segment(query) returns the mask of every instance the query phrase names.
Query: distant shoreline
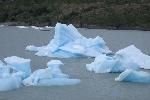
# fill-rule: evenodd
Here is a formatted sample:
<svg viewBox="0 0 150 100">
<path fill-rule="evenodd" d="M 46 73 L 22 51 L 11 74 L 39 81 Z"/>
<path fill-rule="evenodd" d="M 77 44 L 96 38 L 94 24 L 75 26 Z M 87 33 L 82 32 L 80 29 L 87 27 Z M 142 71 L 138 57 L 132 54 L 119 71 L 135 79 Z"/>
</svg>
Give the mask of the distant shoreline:
<svg viewBox="0 0 150 100">
<path fill-rule="evenodd" d="M 121 27 L 109 26 L 105 26 L 91 25 L 83 25 L 81 28 L 79 25 L 73 24 L 75 27 L 80 28 L 95 29 L 101 29 L 116 30 L 137 30 L 146 31 L 150 31 L 150 28 L 141 27 L 137 26 L 138 27 Z M 3 22 L 5 23 L 0 23 L 0 25 L 11 26 L 37 26 L 41 27 L 46 26 L 50 26 L 48 25 L 44 24 L 40 24 L 36 25 L 38 24 L 32 25 L 31 25 L 27 23 L 23 23 L 19 22 L 20 23 L 16 22 Z M 56 25 L 49 25 L 54 27 Z M 71 22 L 70 24 L 72 24 Z"/>
</svg>

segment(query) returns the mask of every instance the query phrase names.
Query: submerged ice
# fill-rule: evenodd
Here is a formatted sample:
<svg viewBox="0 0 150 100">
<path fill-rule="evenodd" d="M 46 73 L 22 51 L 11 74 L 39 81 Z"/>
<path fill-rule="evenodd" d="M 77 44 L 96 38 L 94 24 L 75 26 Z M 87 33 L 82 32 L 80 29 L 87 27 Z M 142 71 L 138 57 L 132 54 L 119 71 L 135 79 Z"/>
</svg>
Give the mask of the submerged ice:
<svg viewBox="0 0 150 100">
<path fill-rule="evenodd" d="M 124 81 L 135 82 L 146 83 L 150 83 L 150 74 L 146 72 L 142 71 L 137 71 L 129 69 L 126 70 L 120 74 L 117 78 L 114 79 L 117 81 Z"/>
<path fill-rule="evenodd" d="M 99 54 L 102 53 L 106 53 L 110 52 L 109 48 L 106 45 L 106 44 L 102 38 L 98 36 L 94 39 L 90 38 L 88 39 L 80 34 L 76 28 L 71 24 L 67 26 L 68 25 L 64 24 L 57 23 L 55 27 L 55 33 L 54 37 L 50 42 L 48 45 L 40 47 L 31 46 L 27 46 L 26 49 L 26 50 L 33 51 L 37 51 L 36 55 L 41 56 L 58 57 L 66 58 L 73 57 L 85 57 L 89 56 L 91 57 L 95 57 Z"/>
<path fill-rule="evenodd" d="M 28 59 L 21 58 L 19 57 L 14 56 L 10 57 L 5 58 L 5 60 L 4 60 L 7 64 L 5 65 L 1 60 L 0 63 L 0 91 L 4 91 L 20 88 L 22 85 L 22 80 L 25 78 L 29 76 L 31 70 L 30 67 L 30 60 Z"/>
<path fill-rule="evenodd" d="M 39 69 L 33 72 L 30 77 L 29 77 L 24 80 L 23 79 L 23 84 L 26 86 L 31 86 L 29 85 L 38 86 L 53 86 L 53 85 L 57 86 L 68 85 L 72 85 L 77 84 L 81 81 L 78 79 L 70 79 L 68 75 L 63 73 L 62 72 L 59 67 L 60 65 L 64 65 L 63 64 L 61 61 L 57 60 L 52 60 L 47 63 L 48 68 L 43 69 Z"/>
</svg>

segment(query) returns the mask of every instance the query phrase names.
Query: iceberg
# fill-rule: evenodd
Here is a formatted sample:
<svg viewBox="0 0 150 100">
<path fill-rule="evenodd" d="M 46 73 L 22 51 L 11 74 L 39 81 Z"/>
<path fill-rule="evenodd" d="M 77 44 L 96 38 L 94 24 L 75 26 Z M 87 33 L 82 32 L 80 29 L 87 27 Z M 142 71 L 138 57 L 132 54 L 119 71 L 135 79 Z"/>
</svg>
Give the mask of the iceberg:
<svg viewBox="0 0 150 100">
<path fill-rule="evenodd" d="M 150 69 L 150 56 L 147 55 L 141 52 L 141 50 L 140 50 L 133 45 L 131 45 L 127 47 L 118 51 L 118 52 L 115 53 L 123 56 L 129 60 L 134 62 L 135 63 L 136 63 L 141 67 L 139 68 Z"/>
<path fill-rule="evenodd" d="M 119 77 L 115 78 L 115 81 L 124 81 L 133 82 L 146 83 L 150 83 L 150 74 L 146 72 L 142 71 L 137 71 L 130 69 L 128 69 L 126 70 L 119 75 Z"/>
<path fill-rule="evenodd" d="M 102 38 L 98 36 L 94 39 L 90 38 L 88 39 L 80 34 L 76 28 L 71 24 L 67 26 L 68 25 L 64 24 L 57 23 L 55 27 L 55 33 L 54 37 L 50 42 L 48 45 L 40 47 L 36 47 L 32 45 L 33 46 L 28 46 L 27 45 L 26 50 L 33 51 L 37 51 L 36 55 L 39 56 L 57 57 L 63 58 L 78 57 L 95 57 L 99 54 L 103 53 L 107 53 L 111 52 L 108 47 L 107 47 L 105 42 Z"/>
<path fill-rule="evenodd" d="M 30 63 L 30 59 L 26 59 L 15 56 L 10 56 L 12 57 L 8 57 L 3 60 L 7 63 L 7 67 L 8 66 L 16 71 L 20 71 L 24 73 L 26 75 L 23 77 L 27 78 L 26 77 L 30 76 L 31 72 Z"/>
<path fill-rule="evenodd" d="M 127 47 L 118 51 L 114 54 L 113 53 L 103 54 L 99 54 L 95 59 L 95 61 L 90 64 L 87 64 L 86 66 L 87 70 L 92 71 L 94 71 L 96 73 L 100 73 L 117 72 L 122 72 L 127 69 L 135 69 L 135 70 L 140 68 L 149 69 L 150 69 L 150 63 L 149 65 L 150 60 L 150 56 L 147 55 L 142 53 L 141 50 L 137 49 L 134 45 L 131 45 Z"/>
<path fill-rule="evenodd" d="M 9 76 L 10 75 L 9 71 L 10 73 L 10 68 L 7 66 L 0 60 L 0 78 Z"/>
<path fill-rule="evenodd" d="M 62 72 L 59 67 L 60 65 L 64 65 L 63 64 L 61 61 L 57 60 L 52 60 L 47 63 L 48 68 L 43 69 L 39 69 L 33 72 L 30 76 L 30 77 L 27 78 L 23 80 L 23 84 L 26 86 L 31 86 L 29 85 L 38 86 L 55 86 L 53 85 L 57 86 L 70 85 L 74 85 L 79 83 L 81 81 L 78 79 L 70 79 L 68 75 L 63 73 Z"/>
<path fill-rule="evenodd" d="M 0 91 L 6 91 L 16 89 L 21 87 L 22 85 L 22 81 L 24 77 L 25 76 L 23 72 L 14 70 L 12 67 L 5 65 L 1 60 L 0 62 Z"/>
<path fill-rule="evenodd" d="M 139 68 L 139 66 L 135 63 L 125 58 L 121 55 L 115 54 L 106 54 L 108 55 L 104 54 L 101 54 L 95 58 L 95 61 L 90 64 L 86 64 L 86 66 L 87 70 L 92 71 L 94 71 L 96 73 L 102 73 L 117 72 L 122 72 L 127 69 L 135 69 L 135 70 Z"/>
<path fill-rule="evenodd" d="M 7 76 L 0 77 L 0 91 L 6 91 L 16 89 L 22 87 L 22 74 L 18 75 L 20 74 L 18 73 L 13 74 L 15 73 L 11 74 L 10 75 L 6 77 Z"/>
</svg>

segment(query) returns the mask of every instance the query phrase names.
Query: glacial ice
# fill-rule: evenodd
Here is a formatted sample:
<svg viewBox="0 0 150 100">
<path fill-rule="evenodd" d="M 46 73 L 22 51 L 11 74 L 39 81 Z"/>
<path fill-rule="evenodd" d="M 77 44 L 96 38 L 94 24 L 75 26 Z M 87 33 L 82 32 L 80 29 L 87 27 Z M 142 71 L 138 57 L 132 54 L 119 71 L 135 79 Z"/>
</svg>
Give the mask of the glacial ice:
<svg viewBox="0 0 150 100">
<path fill-rule="evenodd" d="M 138 64 L 140 67 L 140 68 L 149 69 L 150 69 L 150 56 L 147 55 L 142 53 L 141 50 L 140 50 L 133 45 L 131 45 L 127 47 L 118 51 L 118 52 L 115 53 L 123 56 L 129 60 L 133 61 L 133 62 Z"/>
<path fill-rule="evenodd" d="M 119 75 L 119 77 L 115 78 L 115 81 L 122 81 L 135 82 L 146 83 L 150 83 L 150 74 L 146 72 L 142 71 L 138 71 L 130 69 L 128 69 L 126 70 Z"/>
<path fill-rule="evenodd" d="M 98 54 L 103 53 L 107 53 L 111 52 L 108 47 L 107 47 L 105 42 L 102 38 L 98 36 L 94 39 L 90 38 L 88 39 L 80 34 L 76 28 L 71 24 L 67 26 L 68 25 L 64 24 L 57 23 L 55 27 L 55 33 L 54 37 L 50 42 L 48 45 L 42 47 L 28 46 L 27 45 L 26 50 L 33 51 L 37 51 L 36 55 L 41 56 L 58 57 L 64 58 L 75 57 L 96 57 Z"/>
<path fill-rule="evenodd" d="M 21 63 L 19 63 L 21 64 L 16 63 L 20 61 L 20 62 L 24 63 L 23 62 L 23 58 L 22 60 L 20 60 L 21 58 L 19 60 L 19 57 L 9 57 L 5 59 L 5 60 L 7 64 L 6 66 L 1 60 L 0 63 L 0 91 L 6 91 L 16 89 L 21 87 L 22 85 L 22 81 L 26 76 L 25 77 L 25 72 L 23 68 L 20 68 L 19 69 L 19 64 L 20 65 L 20 67 L 25 67 L 24 65 L 22 66 Z M 13 58 L 14 60 L 14 61 L 12 60 Z"/>
<path fill-rule="evenodd" d="M 70 85 L 74 85 L 79 83 L 81 81 L 78 79 L 70 79 L 68 75 L 61 72 L 60 68 L 58 67 L 63 64 L 61 61 L 57 60 L 52 60 L 47 63 L 48 68 L 44 69 L 39 69 L 33 72 L 30 76 L 30 77 L 27 78 L 23 80 L 23 84 L 26 86 L 31 86 L 29 85 L 38 86 L 50 86 L 57 85 L 55 86 Z"/>
<path fill-rule="evenodd" d="M 38 30 L 44 30 L 46 28 L 42 27 L 32 26 L 29 26 L 33 29 Z"/>
<path fill-rule="evenodd" d="M 17 71 L 19 71 L 24 72 L 25 76 L 24 75 L 25 78 L 29 76 L 31 73 L 30 63 L 30 59 L 26 59 L 15 56 L 10 56 L 12 57 L 8 57 L 3 60 L 8 64 L 6 65 L 13 69 Z"/>
<path fill-rule="evenodd" d="M 139 67 L 137 64 L 125 58 L 121 55 L 113 54 L 109 55 L 103 54 L 101 54 L 95 58 L 95 61 L 90 64 L 86 64 L 86 66 L 87 70 L 92 71 L 94 71 L 96 73 L 102 73 L 117 72 L 121 72 L 127 69 L 138 69 Z"/>
<path fill-rule="evenodd" d="M 46 26 L 44 27 L 50 29 L 55 27 L 50 26 Z"/>
<path fill-rule="evenodd" d="M 94 62 L 90 63 L 92 64 L 87 64 L 86 66 L 87 70 L 92 71 L 94 71 L 96 73 L 100 73 L 117 72 L 121 72 L 127 69 L 135 69 L 135 70 L 139 68 L 150 69 L 150 63 L 149 65 L 150 60 L 150 56 L 144 54 L 138 49 L 133 45 L 131 45 L 125 48 L 120 50 L 114 54 L 110 54 L 110 56 L 108 52 L 108 54 L 98 54 L 100 55 L 96 57 Z"/>
<path fill-rule="evenodd" d="M 10 75 L 9 71 L 10 73 L 10 68 L 7 66 L 0 60 L 0 78 L 9 76 Z"/>
<path fill-rule="evenodd" d="M 31 26 L 31 28 L 38 30 L 41 29 L 39 27 L 35 26 Z"/>
<path fill-rule="evenodd" d="M 37 47 L 33 45 L 28 45 L 30 46 L 27 46 L 25 50 L 32 51 L 38 51 L 43 48 L 41 47 Z"/>
<path fill-rule="evenodd" d="M 18 75 L 12 74 L 12 75 L 5 77 L 7 76 L 3 77 L 0 77 L 0 91 L 6 91 L 16 89 L 21 87 L 22 85 L 22 77 L 19 77 L 22 75 Z"/>
<path fill-rule="evenodd" d="M 25 28 L 30 28 L 26 26 L 15 26 L 18 28 L 24 29 Z"/>
</svg>

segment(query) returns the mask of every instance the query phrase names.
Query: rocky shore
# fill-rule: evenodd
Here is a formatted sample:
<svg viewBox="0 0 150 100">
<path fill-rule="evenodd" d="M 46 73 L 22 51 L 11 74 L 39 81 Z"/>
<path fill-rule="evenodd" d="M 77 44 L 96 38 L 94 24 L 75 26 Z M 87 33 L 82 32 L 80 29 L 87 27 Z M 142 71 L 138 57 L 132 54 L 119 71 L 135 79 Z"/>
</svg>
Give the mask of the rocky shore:
<svg viewBox="0 0 150 100">
<path fill-rule="evenodd" d="M 45 1 L 37 0 L 32 0 L 28 1 L 24 0 L 4 0 L 0 1 L 0 21 L 1 23 L 5 23 L 8 25 L 22 25 L 33 26 L 31 25 L 38 26 L 53 26 L 58 22 L 69 24 L 71 23 L 77 27 L 86 28 L 96 28 L 117 29 L 127 29 L 146 30 L 150 30 L 150 1 L 148 0 L 74 0 L 43 0 Z"/>
</svg>

